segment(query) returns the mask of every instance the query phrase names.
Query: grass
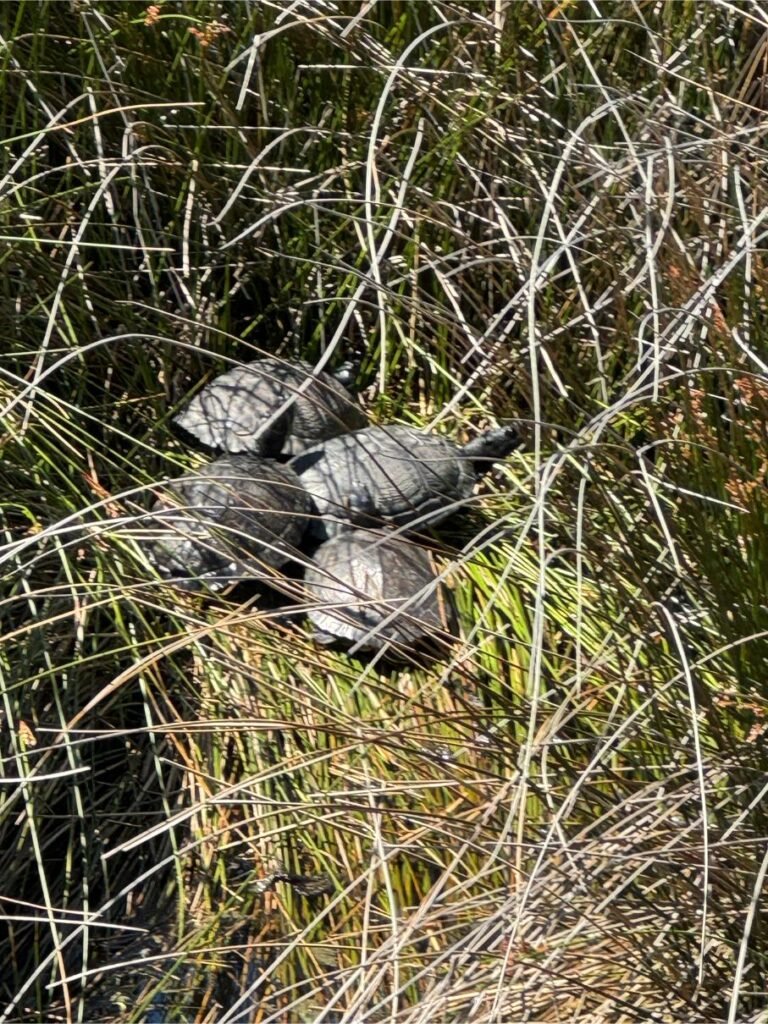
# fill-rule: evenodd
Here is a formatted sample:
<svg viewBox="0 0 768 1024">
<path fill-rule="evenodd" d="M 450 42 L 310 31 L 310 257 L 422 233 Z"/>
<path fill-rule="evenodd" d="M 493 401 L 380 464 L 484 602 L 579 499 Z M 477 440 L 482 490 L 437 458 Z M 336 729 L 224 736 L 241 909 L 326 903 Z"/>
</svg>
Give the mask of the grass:
<svg viewBox="0 0 768 1024">
<path fill-rule="evenodd" d="M 1 1020 L 109 1021 L 586 1021 L 763 1021 L 767 940 L 759 911 L 765 873 L 765 418 L 765 19 L 757 8 L 727 5 L 415 3 L 134 4 L 21 2 L 1 6 L 0 297 L 2 786 L 0 793 Z M 203 377 L 264 352 L 336 363 L 360 359 L 361 400 L 373 422 L 407 422 L 466 439 L 488 423 L 520 421 L 528 443 L 486 480 L 467 512 L 440 532 L 439 558 L 460 609 L 461 639 L 447 657 L 398 667 L 319 649 L 304 627 L 286 627 L 265 595 L 185 596 L 157 580 L 134 537 L 157 484 L 198 463 L 169 428 L 173 412 Z"/>
</svg>

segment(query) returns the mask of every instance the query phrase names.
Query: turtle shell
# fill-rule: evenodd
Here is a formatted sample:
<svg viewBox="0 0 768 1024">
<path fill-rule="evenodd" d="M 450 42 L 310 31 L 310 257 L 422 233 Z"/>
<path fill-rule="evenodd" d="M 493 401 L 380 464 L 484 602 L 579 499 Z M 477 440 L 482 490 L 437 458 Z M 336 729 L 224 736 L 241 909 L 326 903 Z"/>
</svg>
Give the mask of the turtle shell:
<svg viewBox="0 0 768 1024">
<path fill-rule="evenodd" d="M 237 455 L 222 457 L 173 481 L 154 505 L 151 514 L 152 524 L 161 527 L 160 534 L 151 541 L 151 556 L 162 575 L 192 589 L 198 589 L 200 579 L 216 590 L 232 580 L 262 576 L 291 560 L 305 530 L 311 501 L 294 471 L 287 466 L 256 456 Z"/>
<path fill-rule="evenodd" d="M 365 416 L 343 384 L 330 373 L 314 374 L 314 367 L 308 362 L 291 363 L 275 358 L 267 357 L 229 370 L 217 377 L 198 392 L 173 422 L 210 449 L 231 453 L 244 452 L 274 456 L 283 453 L 294 455 L 330 437 L 365 425 Z"/>
<path fill-rule="evenodd" d="M 437 577 L 428 552 L 414 544 L 381 531 L 348 530 L 320 545 L 304 574 L 307 596 L 312 605 L 308 612 L 319 640 L 326 643 L 339 641 L 366 649 L 380 650 L 388 643 L 413 644 L 451 629 L 452 618 L 445 590 Z"/>
<path fill-rule="evenodd" d="M 446 518 L 472 493 L 477 477 L 472 461 L 464 456 L 460 448 L 448 439 L 402 425 L 372 427 L 336 437 L 301 454 L 290 462 L 313 499 L 317 515 L 310 527 L 311 534 L 320 540 L 337 534 L 342 527 L 350 524 L 374 526 L 384 523 L 404 526 L 422 518 L 434 523 Z"/>
</svg>

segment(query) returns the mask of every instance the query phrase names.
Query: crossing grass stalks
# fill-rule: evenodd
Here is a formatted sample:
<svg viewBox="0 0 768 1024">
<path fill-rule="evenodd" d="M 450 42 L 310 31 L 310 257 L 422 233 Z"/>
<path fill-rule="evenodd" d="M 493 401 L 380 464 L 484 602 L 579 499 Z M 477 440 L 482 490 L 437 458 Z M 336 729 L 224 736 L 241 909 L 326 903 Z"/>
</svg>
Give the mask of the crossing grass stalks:
<svg viewBox="0 0 768 1024">
<path fill-rule="evenodd" d="M 21 1 L 1 6 L 0 493 L 2 759 L 0 785 L 0 1020 L 287 1022 L 763 1021 L 767 939 L 758 909 L 765 880 L 766 435 L 766 17 L 757 6 L 731 4 L 379 2 L 157 3 Z M 460 635 L 450 652 L 395 662 L 320 649 L 302 623 L 300 587 L 288 618 L 278 596 L 247 584 L 221 594 L 186 595 L 162 582 L 147 560 L 141 533 L 157 487 L 201 461 L 171 430 L 171 417 L 202 378 L 267 352 L 330 366 L 360 360 L 361 401 L 373 422 L 408 422 L 464 440 L 491 423 L 519 422 L 527 445 L 494 470 L 459 517 L 427 536 L 459 608 Z"/>
</svg>

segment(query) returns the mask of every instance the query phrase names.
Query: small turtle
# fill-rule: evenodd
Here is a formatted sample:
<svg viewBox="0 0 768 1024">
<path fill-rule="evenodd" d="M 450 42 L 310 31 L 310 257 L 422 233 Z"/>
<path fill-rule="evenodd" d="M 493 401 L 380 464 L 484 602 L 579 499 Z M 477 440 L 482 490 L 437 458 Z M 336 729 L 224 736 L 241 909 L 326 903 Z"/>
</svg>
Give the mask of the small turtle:
<svg viewBox="0 0 768 1024">
<path fill-rule="evenodd" d="M 450 603 L 433 567 L 428 552 L 408 541 L 381 531 L 348 530 L 320 545 L 305 572 L 305 585 L 308 598 L 313 604 L 308 613 L 319 642 L 327 644 L 341 642 L 362 649 L 380 650 L 391 642 L 397 645 L 413 645 L 429 637 L 442 636 L 453 630 L 453 617 Z"/>
<path fill-rule="evenodd" d="M 364 426 L 367 420 L 345 386 L 353 377 L 352 363 L 344 364 L 334 375 L 324 372 L 314 374 L 314 367 L 308 362 L 290 363 L 277 358 L 268 357 L 228 370 L 205 386 L 174 419 L 174 423 L 209 448 L 230 453 L 244 452 L 274 456 L 282 453 L 295 455 L 316 444 L 338 434 Z"/>
<path fill-rule="evenodd" d="M 151 555 L 161 574 L 188 589 L 198 589 L 202 579 L 213 589 L 219 589 L 232 580 L 265 576 L 273 568 L 289 562 L 306 528 L 311 501 L 296 474 L 289 467 L 258 456 L 236 455 L 222 457 L 171 482 L 165 495 L 154 504 L 150 519 L 163 528 L 151 541 Z"/>
<path fill-rule="evenodd" d="M 333 536 L 350 523 L 368 526 L 385 524 L 436 523 L 450 515 L 470 496 L 478 479 L 496 461 L 507 455 L 520 444 L 519 434 L 513 427 L 490 429 L 462 447 L 445 438 L 403 425 L 375 426 L 333 438 L 297 456 L 289 462 L 314 500 L 316 516 L 310 526 L 311 535 L 320 540 Z"/>
</svg>

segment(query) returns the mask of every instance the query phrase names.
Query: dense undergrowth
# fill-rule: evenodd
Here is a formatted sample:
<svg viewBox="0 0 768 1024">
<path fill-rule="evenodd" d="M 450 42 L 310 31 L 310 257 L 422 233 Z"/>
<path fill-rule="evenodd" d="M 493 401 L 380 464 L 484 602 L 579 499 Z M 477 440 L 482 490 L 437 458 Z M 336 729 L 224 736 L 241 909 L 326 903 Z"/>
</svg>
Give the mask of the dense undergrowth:
<svg viewBox="0 0 768 1024">
<path fill-rule="evenodd" d="M 0 788 L 0 1020 L 428 1022 L 762 1021 L 768 940 L 759 910 L 766 855 L 766 411 L 766 15 L 757 6 L 728 4 L 387 2 L 159 3 L 21 1 L 0 6 L 2 76 L 0 417 L 2 784 Z M 374 422 L 406 421 L 464 439 L 491 422 L 521 422 L 527 445 L 494 472 L 470 508 L 433 539 L 461 615 L 461 639 L 446 657 L 396 666 L 325 651 L 254 587 L 201 599 L 162 585 L 141 553 L 141 518 L 156 484 L 200 462 L 168 425 L 189 390 L 230 363 L 265 352 L 324 361 L 360 360 L 361 401 Z"/>
</svg>

